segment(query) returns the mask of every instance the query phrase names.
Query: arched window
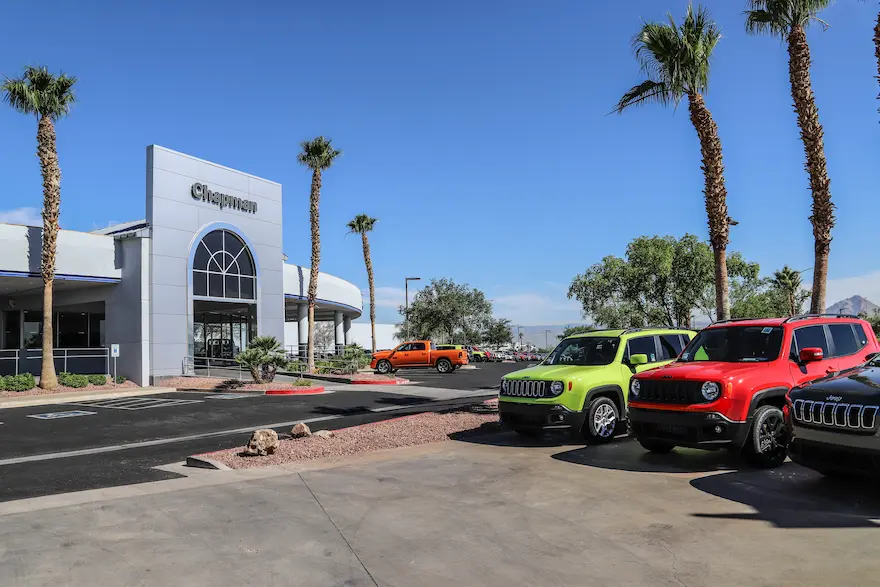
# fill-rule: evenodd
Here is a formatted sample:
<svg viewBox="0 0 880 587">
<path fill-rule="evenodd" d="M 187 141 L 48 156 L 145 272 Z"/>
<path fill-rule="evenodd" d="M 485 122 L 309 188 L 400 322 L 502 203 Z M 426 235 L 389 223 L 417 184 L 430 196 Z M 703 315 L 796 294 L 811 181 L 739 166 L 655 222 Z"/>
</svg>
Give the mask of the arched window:
<svg viewBox="0 0 880 587">
<path fill-rule="evenodd" d="M 220 229 L 208 233 L 197 246 L 193 264 L 193 292 L 195 296 L 252 300 L 256 299 L 256 270 L 253 259 L 247 246 L 237 235 L 230 231 Z"/>
</svg>

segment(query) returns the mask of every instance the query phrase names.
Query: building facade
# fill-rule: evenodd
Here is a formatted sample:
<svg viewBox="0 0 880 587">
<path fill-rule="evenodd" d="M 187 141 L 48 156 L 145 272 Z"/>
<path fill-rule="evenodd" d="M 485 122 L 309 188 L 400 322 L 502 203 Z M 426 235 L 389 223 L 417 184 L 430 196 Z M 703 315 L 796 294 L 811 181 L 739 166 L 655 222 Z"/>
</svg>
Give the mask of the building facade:
<svg viewBox="0 0 880 587">
<path fill-rule="evenodd" d="M 191 374 L 206 366 L 226 364 L 256 336 L 273 336 L 284 342 L 286 321 L 296 322 L 297 351 L 307 343 L 307 293 L 310 269 L 284 262 L 282 185 L 155 145 L 146 148 L 146 219 L 87 233 L 63 230 L 59 233 L 53 317 L 56 368 L 72 372 L 103 373 L 116 371 L 140 384 L 156 383 L 167 377 Z M 41 358 L 42 286 L 40 275 L 41 228 L 0 224 L 0 372 L 39 372 Z M 315 319 L 334 323 L 334 343 L 339 346 L 350 342 L 351 320 L 362 315 L 362 294 L 355 285 L 333 276 L 320 274 Z M 111 345 L 118 345 L 119 358 L 111 358 Z"/>
</svg>

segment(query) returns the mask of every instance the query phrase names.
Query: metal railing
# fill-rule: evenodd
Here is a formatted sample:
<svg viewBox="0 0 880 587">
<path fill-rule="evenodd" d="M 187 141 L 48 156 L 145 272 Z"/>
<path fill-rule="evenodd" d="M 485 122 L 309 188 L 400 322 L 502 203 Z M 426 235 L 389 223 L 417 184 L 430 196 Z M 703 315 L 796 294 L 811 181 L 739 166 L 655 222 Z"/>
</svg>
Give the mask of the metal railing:
<svg viewBox="0 0 880 587">
<path fill-rule="evenodd" d="M 0 361 L 14 361 L 14 375 L 19 375 L 20 350 L 15 349 L 13 350 L 0 350 Z"/>
<path fill-rule="evenodd" d="M 188 357 L 184 358 L 183 374 L 187 376 L 200 375 L 204 375 L 208 377 L 216 376 L 243 381 L 245 374 L 250 377 L 249 371 L 243 369 L 242 365 L 233 359 L 223 358 L 193 357 Z"/>
<path fill-rule="evenodd" d="M 103 374 L 110 374 L 110 349 L 105 347 L 94 347 L 90 348 L 59 348 L 53 349 L 53 358 L 57 369 L 63 372 L 69 372 L 71 361 L 100 361 L 105 367 Z M 43 361 L 42 349 L 10 349 L 8 350 L 0 350 L 0 361 L 14 361 L 14 374 L 25 372 L 34 372 L 27 368 L 27 361 Z M 100 374 L 100 370 L 77 368 L 77 371 L 90 371 Z"/>
</svg>

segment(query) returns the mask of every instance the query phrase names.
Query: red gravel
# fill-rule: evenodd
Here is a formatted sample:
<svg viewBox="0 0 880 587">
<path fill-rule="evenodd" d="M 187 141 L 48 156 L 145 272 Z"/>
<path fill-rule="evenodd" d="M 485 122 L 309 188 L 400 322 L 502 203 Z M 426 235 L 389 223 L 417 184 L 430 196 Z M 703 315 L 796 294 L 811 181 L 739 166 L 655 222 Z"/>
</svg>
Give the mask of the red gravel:
<svg viewBox="0 0 880 587">
<path fill-rule="evenodd" d="M 477 429 L 485 425 L 490 429 L 498 424 L 498 416 L 491 405 L 485 404 L 467 410 L 444 413 L 423 413 L 334 431 L 335 437 L 328 439 L 313 437 L 294 439 L 281 439 L 279 447 L 273 455 L 259 457 L 239 456 L 244 447 L 209 453 L 203 455 L 236 469 L 283 464 L 332 457 L 337 457 L 364 452 L 419 445 L 448 440 L 450 435 Z"/>
<path fill-rule="evenodd" d="M 219 378 L 201 377 L 175 377 L 162 380 L 159 384 L 164 387 L 170 387 L 184 389 L 222 390 L 227 391 L 259 391 L 289 389 L 299 389 L 304 386 L 296 386 L 289 382 L 278 382 L 257 384 L 252 382 L 248 383 L 241 382 Z M 310 381 L 306 387 L 315 386 L 314 382 Z"/>
<path fill-rule="evenodd" d="M 357 372 L 359 373 L 345 375 L 331 374 L 321 374 L 321 377 L 327 379 L 337 379 L 341 382 L 358 381 L 381 382 L 394 381 L 405 382 L 409 382 L 408 380 L 392 375 L 385 375 L 372 372 Z"/>
<path fill-rule="evenodd" d="M 53 395 L 62 393 L 79 392 L 85 393 L 87 392 L 107 390 L 119 390 L 123 389 L 140 388 L 137 384 L 131 381 L 127 381 L 116 385 L 109 384 L 98 386 L 89 384 L 88 386 L 80 388 L 73 388 L 60 385 L 53 390 L 44 390 L 38 387 L 32 389 L 27 391 L 0 391 L 0 398 L 7 397 L 15 397 Z"/>
</svg>

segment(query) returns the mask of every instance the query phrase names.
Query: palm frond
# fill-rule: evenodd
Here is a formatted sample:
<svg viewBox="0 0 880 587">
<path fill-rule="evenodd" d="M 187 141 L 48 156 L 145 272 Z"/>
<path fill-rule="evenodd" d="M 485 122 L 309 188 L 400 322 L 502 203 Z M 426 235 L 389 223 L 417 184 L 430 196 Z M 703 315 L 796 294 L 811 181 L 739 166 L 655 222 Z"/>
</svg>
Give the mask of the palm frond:
<svg viewBox="0 0 880 587">
<path fill-rule="evenodd" d="M 677 101 L 680 97 L 673 96 L 669 89 L 665 83 L 651 80 L 647 80 L 630 89 L 620 100 L 612 112 L 620 114 L 626 109 L 638 105 L 654 102 L 666 105 Z"/>
<path fill-rule="evenodd" d="M 71 106 L 76 100 L 73 88 L 78 78 L 61 73 L 57 76 L 51 74 L 45 66 L 27 66 L 24 70 L 22 77 L 13 79 L 7 79 L 0 89 L 3 93 L 4 102 L 23 113 L 47 117 L 56 120 L 68 114 Z"/>
<path fill-rule="evenodd" d="M 354 233 L 361 234 L 372 231 L 375 224 L 379 220 L 364 214 L 359 214 L 351 221 L 346 225 L 349 229 L 350 233 Z"/>
<path fill-rule="evenodd" d="M 330 167 L 338 156 L 339 157 L 343 151 L 332 148 L 332 139 L 325 139 L 322 135 L 314 139 L 301 142 L 301 151 L 297 157 L 299 162 L 313 170 L 324 170 Z"/>
<path fill-rule="evenodd" d="M 752 34 L 768 34 L 779 37 L 785 38 L 794 27 L 807 28 L 812 21 L 818 21 L 825 28 L 829 27 L 827 23 L 818 18 L 818 14 L 833 3 L 833 0 L 749 0 L 746 15 L 746 30 Z"/>
</svg>

